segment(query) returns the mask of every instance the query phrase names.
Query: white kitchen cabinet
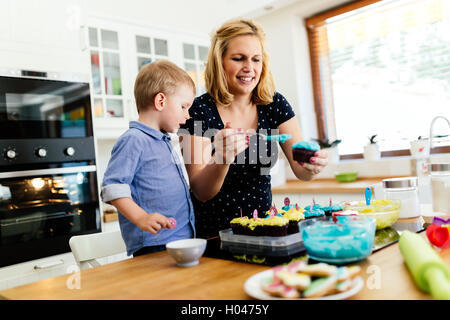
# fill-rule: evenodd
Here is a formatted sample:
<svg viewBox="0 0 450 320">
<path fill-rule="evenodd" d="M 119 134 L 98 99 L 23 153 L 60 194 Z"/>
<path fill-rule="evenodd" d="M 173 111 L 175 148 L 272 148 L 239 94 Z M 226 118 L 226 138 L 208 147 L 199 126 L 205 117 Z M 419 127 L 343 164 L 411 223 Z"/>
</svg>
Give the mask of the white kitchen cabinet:
<svg viewBox="0 0 450 320">
<path fill-rule="evenodd" d="M 196 84 L 197 90 L 197 95 L 206 92 L 203 77 L 204 67 L 207 55 L 209 43 L 208 35 L 194 35 L 181 32 L 177 30 L 164 29 L 140 24 L 134 22 L 88 15 L 86 27 L 87 31 L 85 35 L 90 57 L 89 67 L 92 81 L 92 100 L 95 134 L 97 139 L 114 139 L 119 137 L 128 127 L 130 120 L 138 120 L 138 115 L 134 95 L 134 85 L 137 74 L 143 65 L 162 59 L 166 59 L 173 62 L 188 72 Z"/>
<path fill-rule="evenodd" d="M 83 50 L 83 31 L 82 26 L 85 19 L 85 0 L 56 1 L 52 0 L 35 1 L 15 0 L 1 0 L 0 5 L 0 59 L 2 67 L 25 69 L 40 71 L 71 72 L 84 73 L 88 74 L 89 70 L 86 62 L 88 58 L 87 51 Z"/>
<path fill-rule="evenodd" d="M 41 280 L 46 278 L 59 276 L 70 273 L 75 271 L 77 267 L 76 263 L 71 252 L 48 257 L 17 264 L 1 268 L 0 269 L 0 290 L 18 286 Z"/>
</svg>

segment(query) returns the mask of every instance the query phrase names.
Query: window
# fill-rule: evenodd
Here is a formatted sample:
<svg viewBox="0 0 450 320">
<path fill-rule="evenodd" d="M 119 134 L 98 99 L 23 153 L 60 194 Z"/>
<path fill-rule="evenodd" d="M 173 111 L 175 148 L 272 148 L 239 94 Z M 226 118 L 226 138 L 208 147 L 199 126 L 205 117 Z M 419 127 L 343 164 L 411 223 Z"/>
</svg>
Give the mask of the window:
<svg viewBox="0 0 450 320">
<path fill-rule="evenodd" d="M 317 15 L 306 20 L 310 49 L 315 105 L 320 139 L 343 140 L 339 147 L 341 159 L 352 158 L 362 158 L 363 147 L 369 142 L 369 138 L 376 133 L 382 156 L 409 155 L 410 141 L 415 140 L 419 137 L 428 138 L 431 122 L 434 117 L 440 115 L 450 119 L 450 1 L 446 0 L 362 0 L 345 5 Z M 449 134 L 450 129 L 445 121 L 437 121 L 432 132 L 439 137 L 432 140 L 440 142 L 431 152 L 450 152 Z"/>
</svg>

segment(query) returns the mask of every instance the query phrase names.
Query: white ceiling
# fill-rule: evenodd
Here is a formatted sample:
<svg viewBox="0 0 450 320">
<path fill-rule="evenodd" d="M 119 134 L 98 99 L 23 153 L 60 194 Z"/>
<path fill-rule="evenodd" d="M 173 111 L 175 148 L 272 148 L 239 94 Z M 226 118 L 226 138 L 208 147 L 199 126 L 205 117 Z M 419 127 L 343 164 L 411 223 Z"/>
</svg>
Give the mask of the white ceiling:
<svg viewBox="0 0 450 320">
<path fill-rule="evenodd" d="M 303 0 L 130 0 L 126 1 L 120 0 L 96 0 L 94 1 L 86 1 L 87 8 L 89 13 L 117 17 L 125 19 L 134 19 L 151 25 L 179 29 L 186 31 L 197 33 L 210 33 L 227 20 L 238 17 L 245 16 L 254 18 L 259 15 L 264 14 L 294 2 Z M 270 6 L 274 8 L 271 10 L 263 9 Z"/>
</svg>

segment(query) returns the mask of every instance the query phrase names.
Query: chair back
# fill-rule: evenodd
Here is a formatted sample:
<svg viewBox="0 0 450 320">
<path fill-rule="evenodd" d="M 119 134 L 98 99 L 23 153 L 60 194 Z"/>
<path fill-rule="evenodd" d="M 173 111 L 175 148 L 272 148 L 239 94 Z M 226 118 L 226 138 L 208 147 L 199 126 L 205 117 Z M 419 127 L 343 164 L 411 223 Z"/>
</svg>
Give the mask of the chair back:
<svg viewBox="0 0 450 320">
<path fill-rule="evenodd" d="M 123 240 L 120 230 L 116 231 L 108 232 L 102 232 L 84 235 L 72 236 L 69 241 L 70 247 L 75 260 L 80 267 L 80 269 L 86 269 L 91 266 L 95 267 L 100 265 L 97 259 L 125 252 L 126 250 L 126 246 Z"/>
</svg>

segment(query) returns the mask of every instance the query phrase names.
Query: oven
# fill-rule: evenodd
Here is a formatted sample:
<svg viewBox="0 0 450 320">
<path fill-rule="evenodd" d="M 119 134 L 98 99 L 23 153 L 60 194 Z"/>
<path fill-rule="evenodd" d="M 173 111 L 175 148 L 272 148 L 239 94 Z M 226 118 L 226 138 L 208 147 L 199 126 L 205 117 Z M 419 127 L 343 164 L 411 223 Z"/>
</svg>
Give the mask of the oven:
<svg viewBox="0 0 450 320">
<path fill-rule="evenodd" d="M 93 129 L 88 76 L 72 74 L 39 72 L 20 70 L 0 69 L 0 267 L 68 252 L 70 252 L 69 242 L 70 236 L 92 233 L 101 231 Z"/>
</svg>

